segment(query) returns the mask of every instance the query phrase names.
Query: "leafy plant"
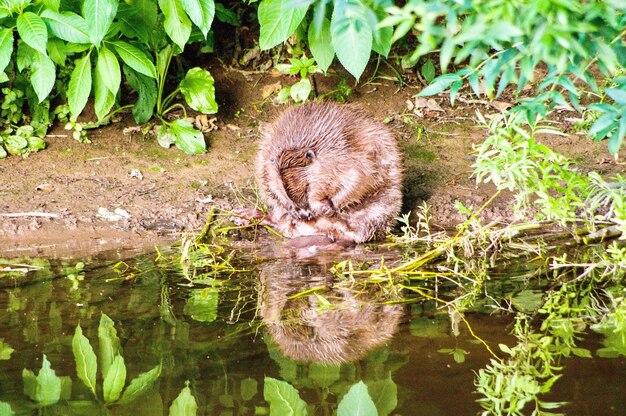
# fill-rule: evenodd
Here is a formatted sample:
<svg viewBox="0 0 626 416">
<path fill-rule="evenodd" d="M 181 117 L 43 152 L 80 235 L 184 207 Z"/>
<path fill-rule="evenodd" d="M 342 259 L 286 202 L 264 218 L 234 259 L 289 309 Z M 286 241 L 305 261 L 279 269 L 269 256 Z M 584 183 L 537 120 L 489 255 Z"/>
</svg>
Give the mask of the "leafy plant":
<svg viewBox="0 0 626 416">
<path fill-rule="evenodd" d="M 485 95 L 491 98 L 500 96 L 509 85 L 515 85 L 518 95 L 526 85 L 534 89 L 534 96 L 521 98 L 518 105 L 510 110 L 525 115 L 516 121 L 535 124 L 537 117 L 546 118 L 554 106 L 561 105 L 581 110 L 581 86 L 590 89 L 597 96 L 599 89 L 591 67 L 596 66 L 606 78 L 626 64 L 626 50 L 622 41 L 626 19 L 626 8 L 622 3 L 598 1 L 581 2 L 572 0 L 560 1 L 534 1 L 514 3 L 503 1 L 458 2 L 411 0 L 404 5 L 386 8 L 389 16 L 381 22 L 381 27 L 395 27 L 393 41 L 400 39 L 411 33 L 416 36 L 418 46 L 403 60 L 406 66 L 414 66 L 421 57 L 438 50 L 441 75 L 435 78 L 419 95 L 424 96 L 433 95 L 448 89 L 452 104 L 463 84 L 467 83 L 476 95 Z M 598 139 L 610 136 L 609 149 L 613 154 L 618 150 L 626 130 L 620 128 L 622 96 L 626 94 L 625 86 L 621 84 L 611 93 L 616 105 L 599 107 L 608 114 L 601 123 L 596 123 L 589 134 Z M 453 72 L 447 73 L 451 65 Z"/>
<path fill-rule="evenodd" d="M 284 87 L 279 90 L 277 97 L 278 103 L 286 103 L 290 98 L 295 102 L 303 102 L 308 99 L 312 91 L 312 85 L 308 76 L 322 71 L 315 65 L 315 58 L 307 58 L 304 54 L 299 58 L 289 58 L 289 64 L 278 64 L 274 67 L 283 74 L 296 75 L 300 75 L 300 81 L 288 87 Z"/>
<path fill-rule="evenodd" d="M 180 91 L 192 109 L 206 113 L 213 113 L 218 110 L 214 98 L 213 80 L 209 72 L 196 67 L 189 71 L 178 88 L 167 97 L 162 98 L 171 58 L 183 51 L 186 44 L 207 38 L 215 13 L 214 0 L 196 0 L 176 2 L 145 0 L 130 3 L 117 0 L 85 0 L 73 3 L 53 2 L 35 3 L 29 0 L 18 2 L 5 2 L 0 8 L 0 71 L 4 71 L 13 61 L 18 74 L 10 76 L 4 73 L 4 81 L 14 82 L 20 74 L 25 74 L 34 92 L 33 99 L 39 106 L 51 97 L 58 68 L 72 67 L 66 93 L 70 114 L 68 127 L 81 129 L 95 127 L 106 122 L 116 113 L 131 106 L 137 123 L 146 123 L 155 112 L 163 124 L 160 132 L 161 144 L 175 144 L 184 151 L 195 154 L 205 151 L 204 138 L 184 119 L 169 121 L 163 117 L 173 108 L 167 106 Z M 134 104 L 113 109 L 119 102 L 123 75 L 139 96 Z M 93 124 L 78 123 L 77 118 L 83 111 L 91 94 L 98 122 Z M 14 43 L 13 32 L 18 32 L 18 41 Z M 17 108 L 6 108 L 15 114 Z M 194 30 L 198 30 L 198 36 L 192 34 Z M 80 133 L 75 137 L 80 138 L 84 135 Z"/>
<path fill-rule="evenodd" d="M 366 1 L 356 0 L 335 0 L 331 2 L 320 0 L 291 1 L 287 0 L 261 0 L 258 10 L 258 18 L 261 28 L 259 43 L 261 50 L 270 49 L 285 41 L 300 27 L 305 28 L 310 49 L 313 57 L 323 71 L 326 72 L 336 55 L 340 63 L 357 79 L 361 76 L 369 60 L 372 50 L 384 56 L 388 55 L 391 45 L 393 30 L 389 28 L 377 28 L 377 24 L 386 14 L 384 9 L 393 5 L 391 0 Z M 304 18 L 311 9 L 311 18 Z"/>
</svg>

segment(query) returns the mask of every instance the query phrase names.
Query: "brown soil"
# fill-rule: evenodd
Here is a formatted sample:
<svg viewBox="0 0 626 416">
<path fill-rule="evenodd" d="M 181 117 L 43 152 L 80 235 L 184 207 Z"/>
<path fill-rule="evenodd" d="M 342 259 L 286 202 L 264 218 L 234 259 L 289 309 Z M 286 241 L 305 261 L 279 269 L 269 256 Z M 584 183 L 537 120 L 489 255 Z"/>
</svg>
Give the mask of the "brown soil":
<svg viewBox="0 0 626 416">
<path fill-rule="evenodd" d="M 79 143 L 60 127 L 53 129 L 47 139 L 48 148 L 26 158 L 8 157 L 0 162 L 0 256 L 18 256 L 24 253 L 54 256 L 79 255 L 96 250 L 147 247 L 178 236 L 183 232 L 201 228 L 211 207 L 230 208 L 246 205 L 237 195 L 251 195 L 254 184 L 252 161 L 258 138 L 258 124 L 268 120 L 281 109 L 262 97 L 264 87 L 280 82 L 283 86 L 295 82 L 293 78 L 266 73 L 251 73 L 221 66 L 212 66 L 220 108 L 217 118 L 218 130 L 207 134 L 208 153 L 191 157 L 174 148 L 164 149 L 152 138 L 143 138 L 141 134 L 125 135 L 122 130 L 134 124 L 128 115 L 106 127 L 90 132 L 91 145 Z M 455 199 L 472 208 L 478 208 L 493 195 L 494 187 L 478 184 L 471 178 L 472 146 L 482 141 L 487 133 L 476 125 L 475 113 L 478 108 L 483 114 L 498 114 L 497 105 L 461 99 L 455 107 L 450 107 L 447 96 L 433 97 L 437 105 L 417 109 L 417 115 L 407 109 L 407 101 L 423 87 L 418 83 L 400 88 L 397 83 L 381 78 L 363 78 L 362 83 L 354 87 L 348 101 L 358 103 L 379 120 L 388 119 L 404 151 L 406 162 L 405 211 L 413 209 L 424 201 L 430 206 L 434 224 L 441 227 L 450 227 L 463 219 L 454 206 Z M 595 144 L 574 134 L 566 137 L 544 138 L 550 146 L 576 160 L 586 169 L 609 173 L 623 171 L 623 165 L 616 165 L 606 150 L 606 143 Z M 512 221 L 511 195 L 501 195 L 482 215 L 489 220 Z M 97 213 L 101 207 L 113 212 L 117 207 L 125 210 L 131 217 L 113 221 L 101 218 Z M 339 77 L 316 77 L 317 93 L 322 94 L 333 89 Z M 142 179 L 129 176 L 135 168 L 143 175 Z M 53 214 L 54 218 L 40 217 L 41 213 Z"/>
</svg>

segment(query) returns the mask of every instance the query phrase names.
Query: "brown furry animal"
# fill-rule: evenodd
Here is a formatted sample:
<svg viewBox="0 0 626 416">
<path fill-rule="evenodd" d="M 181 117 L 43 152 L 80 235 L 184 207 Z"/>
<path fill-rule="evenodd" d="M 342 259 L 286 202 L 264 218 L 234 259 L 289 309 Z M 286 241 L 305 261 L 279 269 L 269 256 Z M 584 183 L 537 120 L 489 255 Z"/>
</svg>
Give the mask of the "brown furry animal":
<svg viewBox="0 0 626 416">
<path fill-rule="evenodd" d="M 393 136 L 383 124 L 372 119 L 365 111 L 355 106 L 330 103 L 307 103 L 284 111 L 264 132 L 256 160 L 256 170 L 261 196 L 268 206 L 269 221 L 284 235 L 291 238 L 300 236 L 323 235 L 336 242 L 359 243 L 383 237 L 387 227 L 393 223 L 400 210 L 402 173 L 399 152 Z"/>
</svg>

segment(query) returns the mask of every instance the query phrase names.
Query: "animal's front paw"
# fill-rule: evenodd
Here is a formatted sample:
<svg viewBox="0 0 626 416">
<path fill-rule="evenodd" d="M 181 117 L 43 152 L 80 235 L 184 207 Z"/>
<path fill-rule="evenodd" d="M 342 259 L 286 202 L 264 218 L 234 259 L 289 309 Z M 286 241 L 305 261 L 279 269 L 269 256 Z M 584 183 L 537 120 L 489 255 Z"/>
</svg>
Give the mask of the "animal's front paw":
<svg viewBox="0 0 626 416">
<path fill-rule="evenodd" d="M 302 220 L 310 221 L 313 217 L 312 213 L 308 210 L 294 207 L 293 209 L 289 211 L 289 215 L 290 215 L 292 219 L 297 221 Z"/>
<path fill-rule="evenodd" d="M 329 199 L 325 199 L 320 201 L 316 201 L 315 203 L 311 203 L 311 208 L 313 212 L 317 215 L 332 216 L 336 213 L 336 211 L 332 203 Z"/>
</svg>

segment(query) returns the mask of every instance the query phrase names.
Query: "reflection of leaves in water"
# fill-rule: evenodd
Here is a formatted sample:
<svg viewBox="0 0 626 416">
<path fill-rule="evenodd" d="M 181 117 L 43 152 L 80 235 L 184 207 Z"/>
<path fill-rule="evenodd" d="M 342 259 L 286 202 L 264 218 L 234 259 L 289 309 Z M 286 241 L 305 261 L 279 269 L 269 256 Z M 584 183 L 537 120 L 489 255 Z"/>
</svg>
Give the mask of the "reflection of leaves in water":
<svg viewBox="0 0 626 416">
<path fill-rule="evenodd" d="M 257 394 L 258 390 L 258 384 L 256 380 L 251 378 L 247 378 L 242 380 L 241 379 L 240 388 L 241 396 L 244 401 L 250 400 Z"/>
<path fill-rule="evenodd" d="M 14 350 L 10 345 L 4 342 L 4 339 L 0 338 L 0 360 L 9 360 Z"/>
<path fill-rule="evenodd" d="M 292 385 L 285 381 L 281 381 L 270 377 L 265 377 L 264 382 L 264 399 L 270 403 L 270 416 L 277 415 L 275 416 L 286 415 L 303 416 L 307 415 L 306 404 L 300 397 L 298 392 Z"/>
<path fill-rule="evenodd" d="M 169 409 L 169 416 L 195 416 L 197 411 L 197 403 L 188 386 L 189 382 L 187 381 L 185 386 L 173 402 Z"/>
<path fill-rule="evenodd" d="M 411 320 L 410 325 L 410 332 L 413 336 L 425 338 L 434 338 L 449 337 L 448 332 L 449 324 L 444 315 L 440 319 L 433 319 L 425 317 L 418 317 Z"/>
<path fill-rule="evenodd" d="M 535 290 L 523 290 L 511 298 L 511 304 L 516 308 L 521 311 L 525 313 L 531 313 L 536 311 L 542 304 L 542 300 L 544 295 L 543 291 Z"/>
<path fill-rule="evenodd" d="M 327 388 L 334 384 L 335 382 L 339 380 L 341 376 L 340 372 L 341 366 L 336 364 L 320 364 L 315 362 L 310 364 L 308 373 L 308 377 L 317 387 Z"/>
<path fill-rule="evenodd" d="M 377 416 L 377 409 L 369 393 L 366 385 L 361 380 L 357 384 L 353 385 L 345 396 L 341 400 L 336 411 L 338 416 Z"/>
<path fill-rule="evenodd" d="M 388 378 L 372 382 L 367 382 L 368 391 L 375 405 L 378 412 L 378 416 L 388 416 L 397 406 L 398 401 L 397 398 L 397 385 L 392 379 L 390 373 Z"/>
<path fill-rule="evenodd" d="M 184 308 L 184 313 L 188 315 L 193 319 L 200 322 L 212 322 L 216 320 L 217 316 L 219 293 L 218 289 L 212 288 L 207 288 L 203 289 L 194 289 L 190 291 L 190 297 L 188 298 Z"/>
<path fill-rule="evenodd" d="M 596 332 L 601 333 L 604 337 L 603 341 L 604 348 L 598 349 L 596 353 L 598 356 L 606 358 L 615 358 L 621 355 L 626 357 L 626 298 L 614 298 L 612 301 L 615 309 L 608 313 L 599 324 L 597 324 L 592 327 Z"/>
</svg>

